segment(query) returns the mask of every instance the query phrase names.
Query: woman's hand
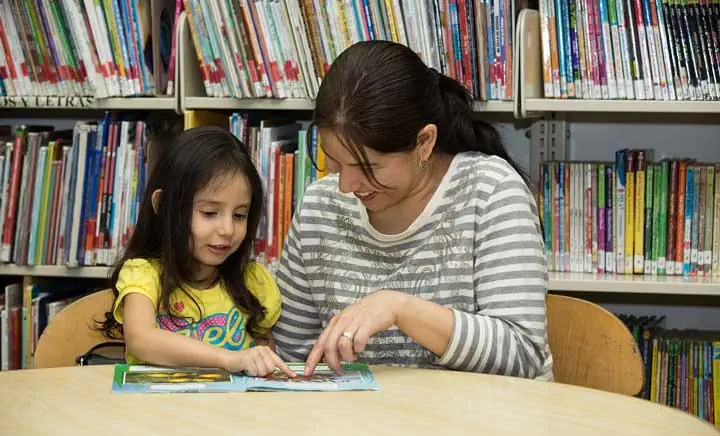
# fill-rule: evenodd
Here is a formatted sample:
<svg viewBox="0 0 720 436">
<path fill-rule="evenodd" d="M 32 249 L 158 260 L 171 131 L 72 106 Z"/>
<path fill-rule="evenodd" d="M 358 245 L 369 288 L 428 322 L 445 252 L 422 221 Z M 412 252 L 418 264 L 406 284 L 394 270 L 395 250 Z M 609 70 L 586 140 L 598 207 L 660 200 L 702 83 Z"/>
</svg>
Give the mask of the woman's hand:
<svg viewBox="0 0 720 436">
<path fill-rule="evenodd" d="M 266 376 L 274 372 L 276 368 L 280 370 L 290 377 L 296 377 L 296 375 L 282 359 L 272 350 L 266 346 L 257 346 L 239 351 L 225 351 L 223 369 L 231 373 L 245 372 L 251 376 L 261 377 Z"/>
<path fill-rule="evenodd" d="M 312 374 L 316 366 L 323 358 L 329 367 L 338 374 L 342 374 L 341 361 L 350 362 L 356 360 L 356 356 L 364 350 L 370 337 L 378 332 L 385 330 L 397 323 L 398 313 L 407 295 L 398 291 L 382 290 L 364 298 L 348 307 L 333 317 L 316 342 L 308 356 L 306 364 L 305 375 Z"/>
</svg>

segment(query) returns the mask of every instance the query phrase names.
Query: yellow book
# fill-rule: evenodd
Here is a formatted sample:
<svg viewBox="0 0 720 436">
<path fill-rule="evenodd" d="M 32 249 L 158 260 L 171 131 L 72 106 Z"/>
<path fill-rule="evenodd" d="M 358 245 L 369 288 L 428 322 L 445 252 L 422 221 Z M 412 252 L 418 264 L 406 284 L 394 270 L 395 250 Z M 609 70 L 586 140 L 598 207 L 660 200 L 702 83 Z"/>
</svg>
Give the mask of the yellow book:
<svg viewBox="0 0 720 436">
<path fill-rule="evenodd" d="M 39 265 L 44 264 L 46 260 L 44 255 L 46 243 L 46 234 L 45 230 L 50 221 L 48 213 L 51 206 L 52 198 L 49 202 L 50 190 L 53 183 L 51 179 L 53 158 L 56 145 L 56 141 L 49 141 L 47 149 L 46 159 L 44 163 L 42 182 L 42 190 L 41 192 L 39 225 L 37 231 L 36 248 L 34 260 L 34 265 Z"/>
<path fill-rule="evenodd" d="M 392 0 L 384 0 L 385 2 L 386 11 L 391 35 L 392 41 L 399 43 L 399 39 L 396 26 L 394 13 L 393 9 Z"/>
<path fill-rule="evenodd" d="M 634 273 L 639 274 L 644 273 L 644 220 L 645 198 L 645 173 L 647 165 L 645 151 L 643 150 L 637 150 L 637 169 L 635 177 L 635 218 L 634 229 L 635 233 L 634 238 Z"/>
<path fill-rule="evenodd" d="M 187 130 L 194 127 L 209 125 L 216 125 L 224 128 L 229 129 L 229 117 L 226 113 L 202 110 L 191 110 L 184 113 L 184 129 Z"/>
<path fill-rule="evenodd" d="M 341 32 L 345 47 L 350 47 L 352 44 L 348 27 L 348 20 L 347 15 L 345 9 L 342 5 L 342 0 L 335 0 L 336 4 L 335 5 L 337 11 L 339 15 L 339 24 Z"/>
<path fill-rule="evenodd" d="M 720 429 L 720 341 L 712 341 L 712 361 L 713 381 L 712 379 L 713 387 L 714 422 L 716 428 Z"/>
<path fill-rule="evenodd" d="M 322 149 L 320 136 L 317 134 L 317 164 L 318 168 L 317 175 L 317 179 L 324 177 L 327 173 L 325 166 L 325 157 L 324 152 Z"/>
<path fill-rule="evenodd" d="M 633 259 L 634 252 L 633 248 L 634 236 L 635 198 L 635 150 L 627 150 L 625 198 L 626 199 L 625 210 L 625 266 L 624 270 L 625 274 L 632 274 L 634 263 Z"/>
</svg>

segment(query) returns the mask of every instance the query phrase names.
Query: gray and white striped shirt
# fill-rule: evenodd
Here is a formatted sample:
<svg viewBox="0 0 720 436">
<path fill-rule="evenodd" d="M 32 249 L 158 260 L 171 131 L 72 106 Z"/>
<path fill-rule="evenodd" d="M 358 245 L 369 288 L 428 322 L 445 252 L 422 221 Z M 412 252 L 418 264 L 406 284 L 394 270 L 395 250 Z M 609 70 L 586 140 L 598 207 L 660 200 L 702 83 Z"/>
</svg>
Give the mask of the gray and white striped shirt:
<svg viewBox="0 0 720 436">
<path fill-rule="evenodd" d="M 314 182 L 306 192 L 301 206 L 294 216 L 277 271 L 278 283 L 282 293 L 282 314 L 273 331 L 280 356 L 291 361 L 304 360 L 318 337 L 331 318 L 349 305 L 377 290 L 388 289 L 402 291 L 453 309 L 453 331 L 448 347 L 442 356 L 436 356 L 395 327 L 374 335 L 359 358 L 366 363 L 430 367 L 437 366 L 460 370 L 552 380 L 552 359 L 546 336 L 546 307 L 547 268 L 534 198 L 517 172 L 503 159 L 476 153 L 463 153 L 455 156 L 441 183 L 422 213 L 405 232 L 395 235 L 381 234 L 370 225 L 365 208 L 354 196 L 338 192 L 338 177 L 331 175 Z"/>
</svg>

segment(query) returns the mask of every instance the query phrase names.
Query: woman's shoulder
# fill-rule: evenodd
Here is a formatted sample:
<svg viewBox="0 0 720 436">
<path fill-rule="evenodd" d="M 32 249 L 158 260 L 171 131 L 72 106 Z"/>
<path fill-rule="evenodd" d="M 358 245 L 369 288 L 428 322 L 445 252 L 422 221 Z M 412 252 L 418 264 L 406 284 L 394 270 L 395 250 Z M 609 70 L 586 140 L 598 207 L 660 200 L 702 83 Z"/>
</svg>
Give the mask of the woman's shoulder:
<svg viewBox="0 0 720 436">
<path fill-rule="evenodd" d="M 518 182 L 525 186 L 525 181 L 518 171 L 503 158 L 478 152 L 465 152 L 457 155 L 450 183 L 457 188 L 449 192 L 480 194 L 479 198 L 486 198 L 509 184 L 514 185 Z"/>
<path fill-rule="evenodd" d="M 462 152 L 457 157 L 457 161 L 455 165 L 455 179 L 459 175 L 465 175 L 479 182 L 487 184 L 494 184 L 507 178 L 511 178 L 517 176 L 519 180 L 521 177 L 508 161 L 498 156 L 485 154 L 480 152 Z"/>
</svg>

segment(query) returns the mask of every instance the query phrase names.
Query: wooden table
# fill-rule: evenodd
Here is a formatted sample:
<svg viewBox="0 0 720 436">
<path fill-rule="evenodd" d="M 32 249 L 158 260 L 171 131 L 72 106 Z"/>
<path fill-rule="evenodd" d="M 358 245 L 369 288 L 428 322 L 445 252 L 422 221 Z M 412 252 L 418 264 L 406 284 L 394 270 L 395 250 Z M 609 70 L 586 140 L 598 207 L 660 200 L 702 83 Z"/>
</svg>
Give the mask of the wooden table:
<svg viewBox="0 0 720 436">
<path fill-rule="evenodd" d="M 457 434 L 488 435 L 650 435 L 695 436 L 720 434 L 710 425 L 686 413 L 639 399 L 573 386 L 514 378 L 447 371 L 373 367 L 382 390 L 371 392 L 318 393 L 146 394 L 115 394 L 111 392 L 112 366 L 102 367 L 80 367 L 0 372 L 0 436 L 61 434 L 66 435 L 144 435 L 193 436 L 226 434 L 299 435 L 452 435 Z"/>
</svg>

